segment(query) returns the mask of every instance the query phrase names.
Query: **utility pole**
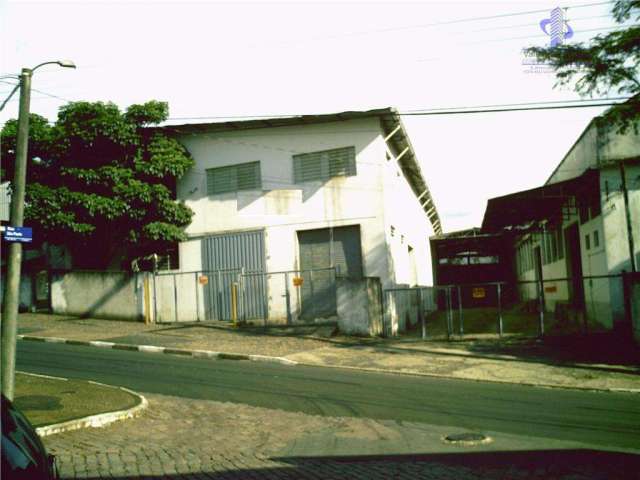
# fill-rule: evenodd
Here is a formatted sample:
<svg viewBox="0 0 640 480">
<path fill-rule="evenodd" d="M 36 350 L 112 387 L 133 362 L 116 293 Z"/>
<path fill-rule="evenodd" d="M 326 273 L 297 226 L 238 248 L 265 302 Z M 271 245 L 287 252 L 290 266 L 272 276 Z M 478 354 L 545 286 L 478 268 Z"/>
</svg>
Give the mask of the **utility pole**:
<svg viewBox="0 0 640 480">
<path fill-rule="evenodd" d="M 17 322 L 21 270 L 22 246 L 21 242 L 11 242 L 8 248 L 7 275 L 3 306 L 1 329 L 1 354 L 2 392 L 8 399 L 13 400 L 14 392 Z M 14 180 L 12 186 L 12 195 L 10 215 L 10 226 L 21 227 L 23 222 L 29 128 L 30 93 L 31 89 L 32 69 L 23 68 L 20 77 L 20 98 Z"/>
<path fill-rule="evenodd" d="M 14 390 L 16 352 L 17 320 L 19 300 L 22 252 L 22 243 L 13 241 L 8 248 L 7 275 L 0 329 L 1 333 L 1 380 L 2 392 L 9 400 L 13 400 Z M 12 194 L 10 216 L 10 227 L 23 227 L 25 189 L 27 164 L 31 83 L 33 74 L 35 70 L 45 65 L 56 64 L 64 68 L 77 68 L 71 60 L 57 60 L 42 63 L 31 69 L 23 68 L 19 79 L 20 95 L 18 125 L 14 179 L 12 185 Z M 17 90 L 14 89 L 8 99 Z"/>
</svg>

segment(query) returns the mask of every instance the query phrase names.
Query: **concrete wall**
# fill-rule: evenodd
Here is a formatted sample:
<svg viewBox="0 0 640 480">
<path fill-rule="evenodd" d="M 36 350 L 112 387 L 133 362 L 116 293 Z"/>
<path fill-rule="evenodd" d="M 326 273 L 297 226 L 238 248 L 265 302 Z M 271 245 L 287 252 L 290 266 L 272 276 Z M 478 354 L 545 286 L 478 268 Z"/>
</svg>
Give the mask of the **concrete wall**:
<svg viewBox="0 0 640 480">
<path fill-rule="evenodd" d="M 385 325 L 387 329 L 386 335 L 395 336 L 404 332 L 411 326 L 415 325 L 418 321 L 419 303 L 416 289 L 402 289 L 398 290 L 388 290 L 384 292 L 385 311 L 384 313 Z"/>
<path fill-rule="evenodd" d="M 52 312 L 56 314 L 63 314 L 95 317 L 100 318 L 144 321 L 144 296 L 143 279 L 145 274 L 132 274 L 128 272 L 88 272 L 76 272 L 56 273 L 52 274 L 51 291 Z"/>
<path fill-rule="evenodd" d="M 337 294 L 338 326 L 341 332 L 348 335 L 374 336 L 383 334 L 382 317 L 382 292 L 380 279 L 373 277 L 360 279 L 351 279 L 341 278 L 337 279 Z"/>
<path fill-rule="evenodd" d="M 183 273 L 177 271 L 173 273 L 164 273 L 154 276 L 151 284 L 152 290 L 151 300 L 155 313 L 155 323 L 199 321 L 205 319 L 204 312 L 203 287 L 198 281 L 196 273 Z"/>
</svg>

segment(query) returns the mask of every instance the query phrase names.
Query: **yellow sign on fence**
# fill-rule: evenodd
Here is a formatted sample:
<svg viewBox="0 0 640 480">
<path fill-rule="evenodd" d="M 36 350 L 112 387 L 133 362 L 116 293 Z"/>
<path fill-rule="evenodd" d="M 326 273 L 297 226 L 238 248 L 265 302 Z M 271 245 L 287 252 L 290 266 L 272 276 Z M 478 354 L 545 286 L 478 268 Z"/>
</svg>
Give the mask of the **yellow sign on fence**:
<svg viewBox="0 0 640 480">
<path fill-rule="evenodd" d="M 293 285 L 297 287 L 298 287 L 302 285 L 304 280 L 303 279 L 302 277 L 293 277 Z"/>
<path fill-rule="evenodd" d="M 472 297 L 475 298 L 484 298 L 486 297 L 486 293 L 485 288 L 481 287 L 474 287 L 472 290 Z"/>
</svg>

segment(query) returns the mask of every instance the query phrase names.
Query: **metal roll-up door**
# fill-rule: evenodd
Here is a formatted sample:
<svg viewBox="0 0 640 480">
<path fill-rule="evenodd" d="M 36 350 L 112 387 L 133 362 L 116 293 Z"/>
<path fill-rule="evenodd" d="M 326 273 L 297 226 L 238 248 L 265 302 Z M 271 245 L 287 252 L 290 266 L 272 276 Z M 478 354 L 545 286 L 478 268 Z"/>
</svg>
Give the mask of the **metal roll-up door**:
<svg viewBox="0 0 640 480">
<path fill-rule="evenodd" d="M 335 315 L 337 310 L 336 303 L 336 273 L 342 276 L 357 278 L 362 277 L 362 262 L 359 226 L 338 227 L 303 231 L 298 231 L 298 237 L 303 283 L 301 287 L 302 299 L 301 318 L 308 320 Z"/>
<path fill-rule="evenodd" d="M 332 239 L 333 260 L 336 268 L 337 275 L 352 278 L 361 278 L 363 274 L 360 237 L 360 231 L 359 226 L 355 226 L 339 227 L 333 228 Z"/>
<path fill-rule="evenodd" d="M 209 281 L 204 289 L 205 312 L 207 320 L 231 320 L 231 284 L 239 280 L 239 274 L 244 270 L 246 275 L 242 277 L 242 285 L 239 309 L 245 319 L 265 319 L 268 315 L 267 292 L 265 273 L 266 259 L 264 241 L 264 231 L 255 231 L 224 234 L 207 237 L 202 240 L 202 259 L 203 271 L 209 276 Z"/>
</svg>

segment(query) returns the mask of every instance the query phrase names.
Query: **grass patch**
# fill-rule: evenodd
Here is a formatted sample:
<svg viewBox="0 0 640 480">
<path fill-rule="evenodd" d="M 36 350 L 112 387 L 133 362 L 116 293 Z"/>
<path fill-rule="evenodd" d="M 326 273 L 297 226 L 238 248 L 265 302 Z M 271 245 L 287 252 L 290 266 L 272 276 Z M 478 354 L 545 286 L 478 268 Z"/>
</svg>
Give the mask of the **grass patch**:
<svg viewBox="0 0 640 480">
<path fill-rule="evenodd" d="M 85 381 L 56 379 L 20 373 L 16 373 L 14 405 L 22 411 L 32 424 L 36 427 L 59 423 L 92 415 L 131 408 L 139 403 L 139 398 L 118 388 L 96 385 Z"/>
</svg>

